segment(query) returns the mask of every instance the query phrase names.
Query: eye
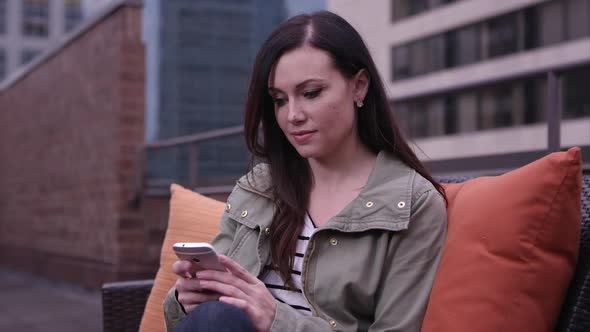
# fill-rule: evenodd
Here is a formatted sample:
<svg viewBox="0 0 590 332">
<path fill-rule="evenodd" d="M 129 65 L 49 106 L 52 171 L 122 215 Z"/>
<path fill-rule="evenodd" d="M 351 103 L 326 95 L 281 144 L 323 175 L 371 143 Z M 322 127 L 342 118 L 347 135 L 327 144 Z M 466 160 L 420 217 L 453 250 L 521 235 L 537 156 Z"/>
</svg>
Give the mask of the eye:
<svg viewBox="0 0 590 332">
<path fill-rule="evenodd" d="M 322 89 L 314 89 L 312 90 L 308 90 L 303 92 L 304 97 L 311 99 L 315 98 L 321 94 Z"/>
<path fill-rule="evenodd" d="M 286 102 L 287 101 L 283 98 L 276 98 L 274 97 L 272 98 L 274 103 L 277 107 L 283 106 Z"/>
</svg>

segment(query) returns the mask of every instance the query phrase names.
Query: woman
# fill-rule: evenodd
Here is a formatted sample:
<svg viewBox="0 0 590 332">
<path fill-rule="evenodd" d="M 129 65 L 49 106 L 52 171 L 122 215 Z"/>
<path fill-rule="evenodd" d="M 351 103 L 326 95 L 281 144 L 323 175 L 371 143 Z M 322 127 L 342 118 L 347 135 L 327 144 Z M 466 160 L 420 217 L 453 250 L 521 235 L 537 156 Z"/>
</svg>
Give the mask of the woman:
<svg viewBox="0 0 590 332">
<path fill-rule="evenodd" d="M 246 103 L 245 134 L 248 147 L 254 157 L 264 160 L 240 180 L 230 196 L 220 224 L 221 231 L 212 242 L 229 272 L 201 271 L 193 278 L 185 278 L 193 267 L 189 261 L 177 261 L 172 268 L 179 278 L 164 303 L 168 328 L 180 331 L 346 331 L 419 331 L 438 264 L 446 232 L 445 199 L 443 189 L 428 173 L 403 138 L 391 115 L 390 106 L 376 68 L 360 36 L 343 18 L 329 12 L 295 16 L 279 26 L 264 43 L 256 58 Z"/>
</svg>

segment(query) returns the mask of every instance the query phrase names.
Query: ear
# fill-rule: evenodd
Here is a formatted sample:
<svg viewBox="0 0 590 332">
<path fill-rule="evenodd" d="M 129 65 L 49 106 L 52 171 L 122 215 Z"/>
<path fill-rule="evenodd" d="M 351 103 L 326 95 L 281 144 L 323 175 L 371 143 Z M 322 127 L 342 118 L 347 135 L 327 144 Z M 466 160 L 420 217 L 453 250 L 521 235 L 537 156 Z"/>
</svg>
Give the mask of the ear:
<svg viewBox="0 0 590 332">
<path fill-rule="evenodd" d="M 362 101 L 365 99 L 368 89 L 370 81 L 369 75 L 365 69 L 361 69 L 354 75 L 352 83 L 353 83 L 352 88 L 353 86 L 354 101 Z"/>
</svg>

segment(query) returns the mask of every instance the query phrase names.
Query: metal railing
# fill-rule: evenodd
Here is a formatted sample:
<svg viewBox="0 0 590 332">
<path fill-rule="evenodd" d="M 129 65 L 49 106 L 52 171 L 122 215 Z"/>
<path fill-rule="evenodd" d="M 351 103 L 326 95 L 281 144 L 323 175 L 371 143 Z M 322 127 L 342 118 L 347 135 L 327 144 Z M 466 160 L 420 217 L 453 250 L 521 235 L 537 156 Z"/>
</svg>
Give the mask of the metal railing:
<svg viewBox="0 0 590 332">
<path fill-rule="evenodd" d="M 562 103 L 562 77 L 554 71 L 549 71 L 547 74 L 547 96 L 548 112 L 547 116 L 548 132 L 548 143 L 547 147 L 549 152 L 554 152 L 559 151 L 561 147 L 560 131 L 561 125 Z"/>
<path fill-rule="evenodd" d="M 144 145 L 140 151 L 138 160 L 137 187 L 137 194 L 141 195 L 145 188 L 145 183 L 147 156 L 148 151 L 184 146 L 188 145 L 188 185 L 192 189 L 205 194 L 211 194 L 228 192 L 232 189 L 228 186 L 210 187 L 198 188 L 198 168 L 199 144 L 208 141 L 241 135 L 243 134 L 243 126 L 234 126 L 190 135 L 155 141 Z M 547 74 L 547 102 L 548 106 L 547 117 L 548 134 L 547 141 L 547 153 L 552 152 L 559 151 L 561 147 L 560 134 L 562 107 L 561 97 L 562 93 L 562 78 L 559 72 L 550 70 Z"/>
<path fill-rule="evenodd" d="M 156 141 L 144 144 L 140 150 L 137 162 L 137 166 L 136 195 L 140 195 L 146 189 L 146 175 L 147 155 L 150 150 L 159 150 L 184 146 L 188 146 L 188 186 L 193 190 L 197 189 L 198 183 L 198 167 L 197 167 L 199 151 L 199 144 L 209 141 L 229 137 L 243 135 L 243 126 L 233 126 L 194 134 Z M 198 191 L 205 194 L 209 194 L 227 191 L 227 187 L 210 187 L 208 188 L 200 188 Z"/>
</svg>

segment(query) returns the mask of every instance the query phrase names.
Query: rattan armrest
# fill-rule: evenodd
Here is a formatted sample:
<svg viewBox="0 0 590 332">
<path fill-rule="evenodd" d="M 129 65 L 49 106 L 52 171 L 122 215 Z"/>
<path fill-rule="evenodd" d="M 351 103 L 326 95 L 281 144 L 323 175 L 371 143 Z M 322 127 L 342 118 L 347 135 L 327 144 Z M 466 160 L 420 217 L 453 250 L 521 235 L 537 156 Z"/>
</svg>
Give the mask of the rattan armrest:
<svg viewBox="0 0 590 332">
<path fill-rule="evenodd" d="M 106 332 L 138 331 L 146 303 L 154 282 L 153 280 L 140 280 L 136 281 L 120 282 L 107 283 L 103 285 L 102 290 L 103 326 L 103 330 Z"/>
</svg>

